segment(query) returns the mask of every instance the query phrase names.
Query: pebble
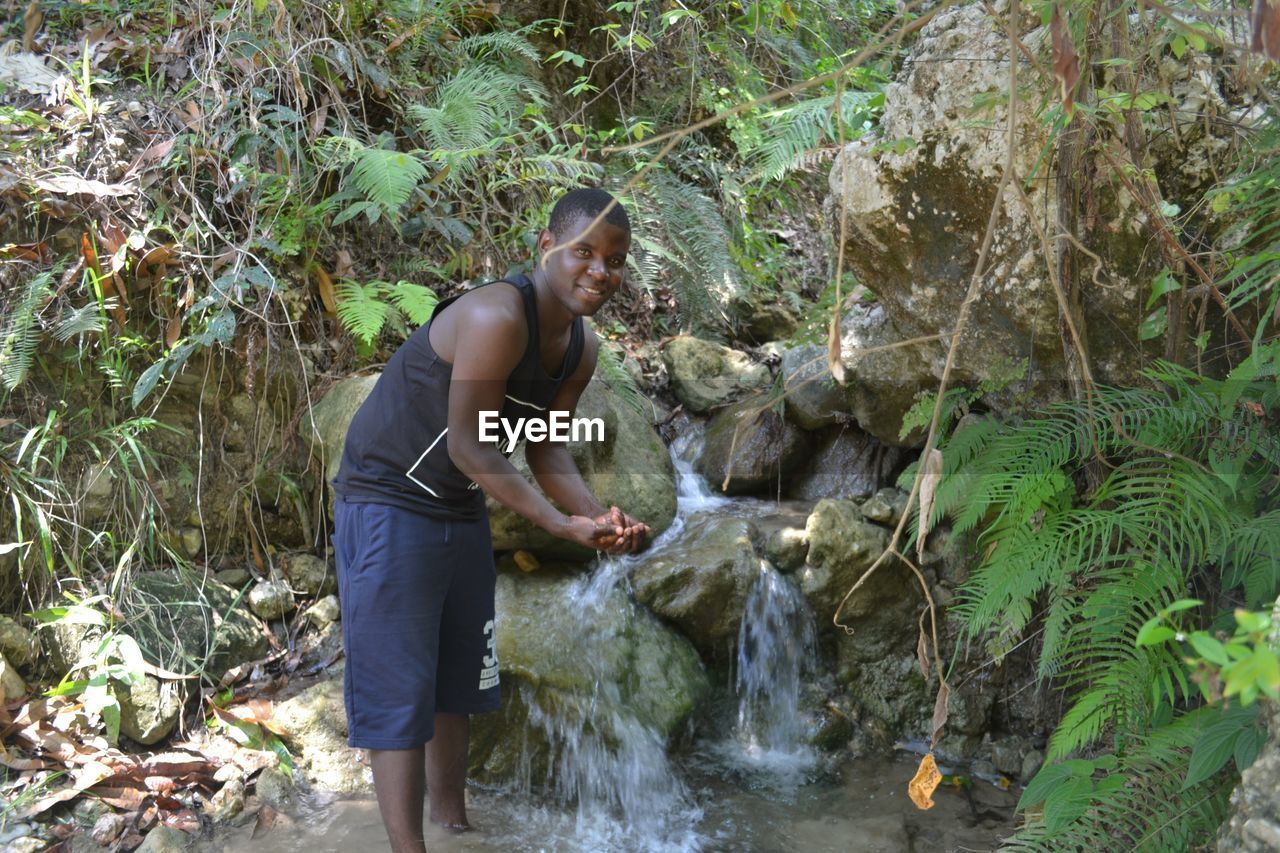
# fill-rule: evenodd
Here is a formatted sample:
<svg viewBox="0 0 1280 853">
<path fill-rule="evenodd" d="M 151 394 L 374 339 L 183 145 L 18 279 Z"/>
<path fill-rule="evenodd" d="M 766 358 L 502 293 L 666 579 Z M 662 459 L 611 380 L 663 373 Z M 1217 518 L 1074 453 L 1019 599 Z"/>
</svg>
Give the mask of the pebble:
<svg viewBox="0 0 1280 853">
<path fill-rule="evenodd" d="M 340 605 L 336 596 L 330 595 L 321 599 L 306 611 L 307 617 L 316 625 L 320 627 L 337 622 L 340 618 Z"/>
<path fill-rule="evenodd" d="M 250 590 L 248 597 L 250 609 L 261 618 L 269 620 L 281 618 L 296 608 L 296 603 L 293 592 L 284 581 L 275 579 L 261 581 Z"/>
<path fill-rule="evenodd" d="M 125 829 L 126 821 L 122 815 L 112 812 L 107 812 L 99 817 L 90 831 L 90 836 L 98 845 L 106 846 L 112 843 Z"/>
</svg>

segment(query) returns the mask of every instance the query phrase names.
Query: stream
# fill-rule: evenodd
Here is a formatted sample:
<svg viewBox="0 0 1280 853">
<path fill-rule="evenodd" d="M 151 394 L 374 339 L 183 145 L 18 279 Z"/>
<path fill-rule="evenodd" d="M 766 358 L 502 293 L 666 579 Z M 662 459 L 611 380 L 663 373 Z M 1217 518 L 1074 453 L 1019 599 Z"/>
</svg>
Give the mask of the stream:
<svg viewBox="0 0 1280 853">
<path fill-rule="evenodd" d="M 970 788 L 940 788 L 931 811 L 916 810 L 905 793 L 918 759 L 914 754 L 853 758 L 850 753 L 824 756 L 807 743 L 808 728 L 801 706 L 804 685 L 819 678 L 814 617 L 794 581 L 763 562 L 748 598 L 731 673 L 690 725 L 692 733 L 672 752 L 663 738 L 610 699 L 618 694 L 611 672 L 594 672 L 595 694 L 578 713 L 529 704 L 530 722 L 555 746 L 555 759 L 542 786 L 526 772 L 498 787 L 469 785 L 467 809 L 475 830 L 458 836 L 429 828 L 427 849 L 454 851 L 885 851 L 991 850 L 1014 829 L 1015 793 L 979 783 Z M 307 792 L 295 797 L 295 808 L 275 816 L 269 829 L 252 823 L 224 831 L 201 847 L 210 853 L 340 853 L 386 849 L 386 837 L 372 795 L 352 799 Z M 803 524 L 803 511 L 766 501 L 713 495 L 692 469 L 696 437 L 685 435 L 671 446 L 677 470 L 678 509 L 675 521 L 651 546 L 656 550 L 678 540 L 690 516 L 709 512 L 763 520 L 783 514 Z M 604 643 L 596 619 L 619 587 L 627 590 L 630 558 L 604 559 L 575 582 L 569 596 L 582 615 L 584 643 Z"/>
</svg>

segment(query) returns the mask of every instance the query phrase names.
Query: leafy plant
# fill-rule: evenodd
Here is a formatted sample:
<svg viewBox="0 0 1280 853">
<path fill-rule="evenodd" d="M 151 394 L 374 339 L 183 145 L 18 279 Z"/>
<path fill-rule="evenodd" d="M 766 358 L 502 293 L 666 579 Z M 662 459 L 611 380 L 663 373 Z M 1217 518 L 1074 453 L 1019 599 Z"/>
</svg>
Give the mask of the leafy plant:
<svg viewBox="0 0 1280 853">
<path fill-rule="evenodd" d="M 363 284 L 350 280 L 339 283 L 337 290 L 338 301 L 337 312 L 340 320 L 347 329 L 368 347 L 387 323 L 407 321 L 415 326 L 425 325 L 429 321 L 437 301 L 436 295 L 427 287 L 402 280 L 393 284 L 382 281 L 372 281 Z"/>
</svg>

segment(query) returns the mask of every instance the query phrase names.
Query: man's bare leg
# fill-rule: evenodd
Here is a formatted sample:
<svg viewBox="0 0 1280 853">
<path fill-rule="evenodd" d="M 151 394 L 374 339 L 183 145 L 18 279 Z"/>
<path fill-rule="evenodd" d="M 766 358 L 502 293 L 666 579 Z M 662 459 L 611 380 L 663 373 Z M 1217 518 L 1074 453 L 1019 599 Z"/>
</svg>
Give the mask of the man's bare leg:
<svg viewBox="0 0 1280 853">
<path fill-rule="evenodd" d="M 393 853 L 426 853 L 423 837 L 424 771 L 424 747 L 404 750 L 369 750 L 369 757 L 379 809 L 386 828 Z"/>
<path fill-rule="evenodd" d="M 455 830 L 469 829 L 465 807 L 465 784 L 468 761 L 469 715 L 437 713 L 435 717 L 435 735 L 425 748 L 425 763 L 427 790 L 430 805 L 429 816 L 430 822 Z"/>
</svg>

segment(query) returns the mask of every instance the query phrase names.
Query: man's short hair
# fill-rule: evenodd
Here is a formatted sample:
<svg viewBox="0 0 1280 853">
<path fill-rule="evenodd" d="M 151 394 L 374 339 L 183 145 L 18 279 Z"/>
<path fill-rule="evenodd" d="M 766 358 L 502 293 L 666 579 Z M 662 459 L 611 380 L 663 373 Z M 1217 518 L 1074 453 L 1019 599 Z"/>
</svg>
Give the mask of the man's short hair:
<svg viewBox="0 0 1280 853">
<path fill-rule="evenodd" d="M 608 208 L 604 221 L 629 233 L 631 229 L 629 217 L 622 205 L 607 191 L 597 188 L 578 188 L 565 193 L 555 204 L 550 217 L 549 228 L 558 240 L 573 236 L 566 233 L 567 229 L 575 224 L 582 216 L 592 221 L 603 211 Z"/>
</svg>

